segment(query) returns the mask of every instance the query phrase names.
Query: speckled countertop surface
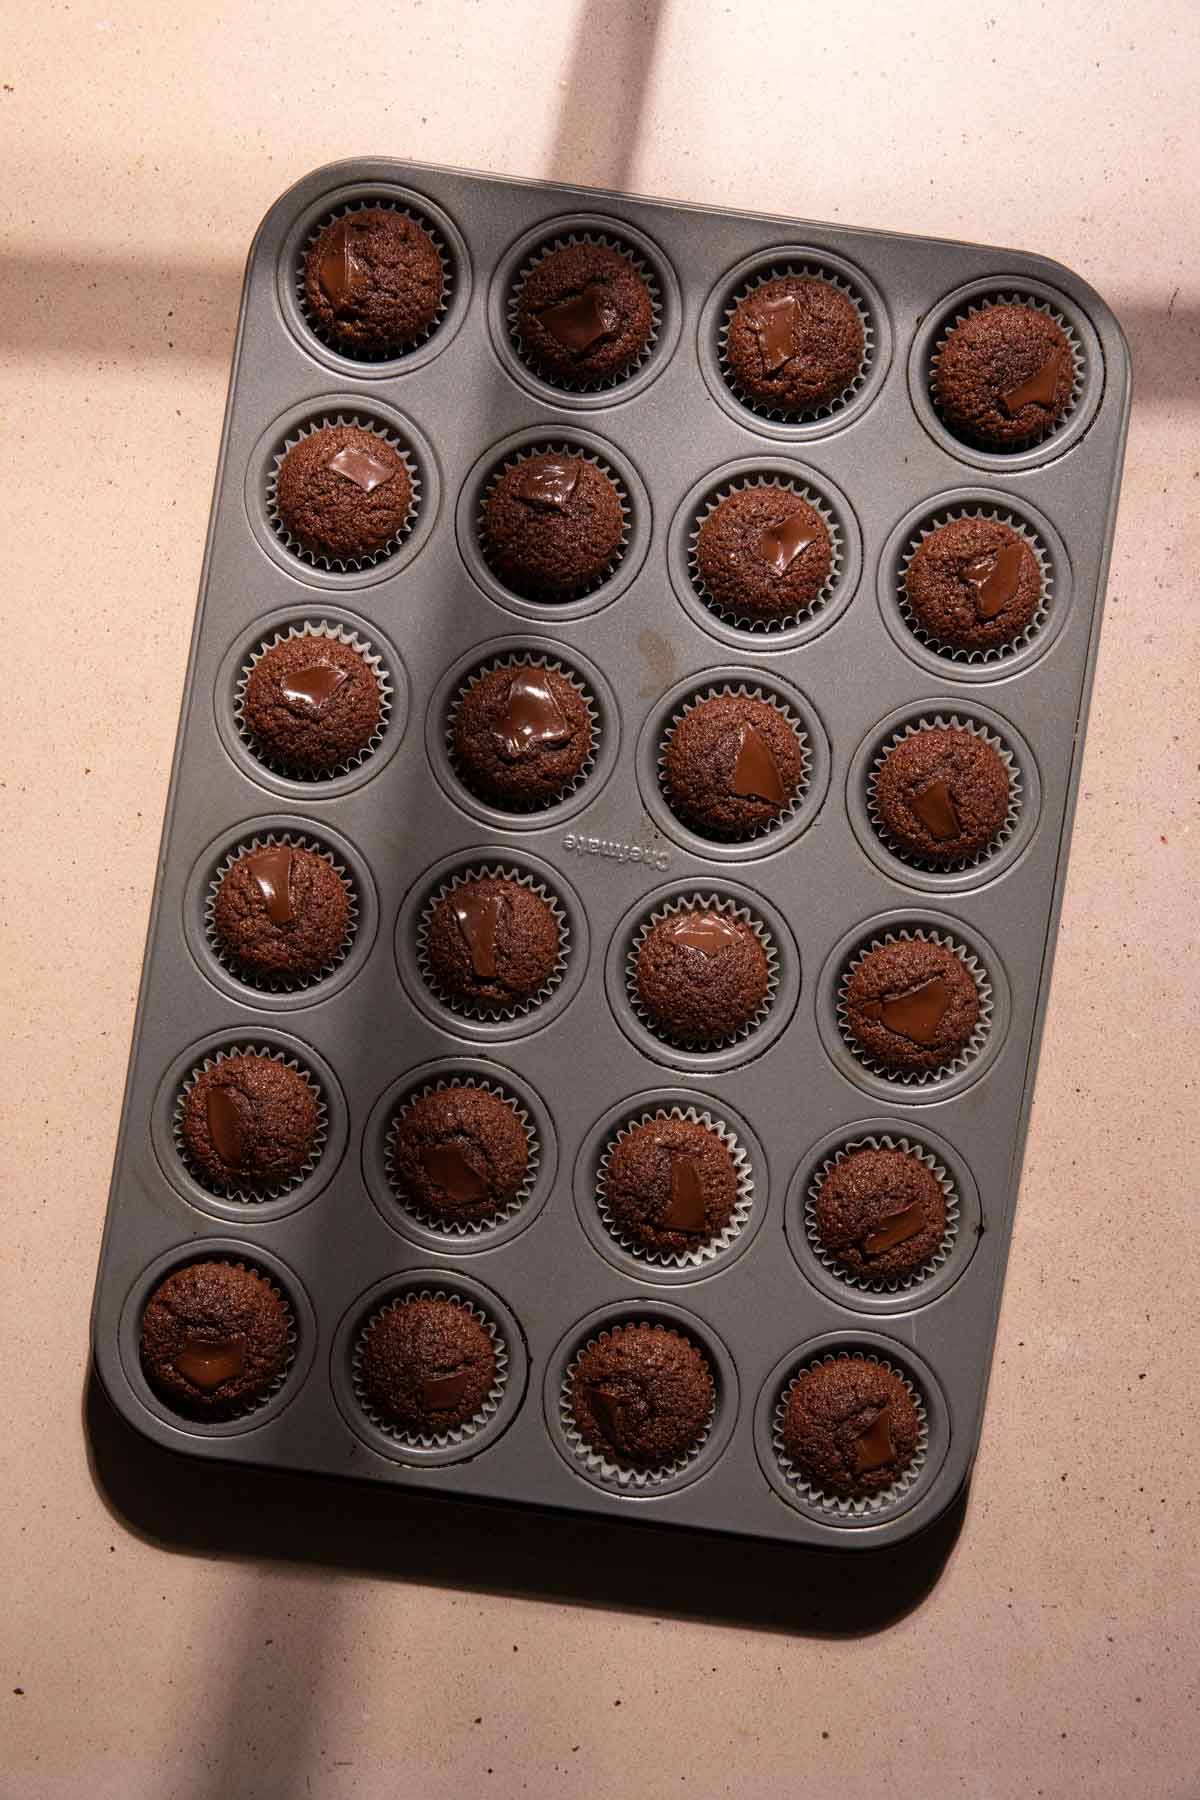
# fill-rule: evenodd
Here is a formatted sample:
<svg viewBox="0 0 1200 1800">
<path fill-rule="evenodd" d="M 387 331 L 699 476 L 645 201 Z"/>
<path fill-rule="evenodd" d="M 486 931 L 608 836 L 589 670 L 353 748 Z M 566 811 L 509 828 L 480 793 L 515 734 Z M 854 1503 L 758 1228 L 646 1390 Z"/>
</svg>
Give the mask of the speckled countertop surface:
<svg viewBox="0 0 1200 1800">
<path fill-rule="evenodd" d="M 3 656 L 3 1174 L 4 1462 L 0 1559 L 0 1791 L 20 1800 L 359 1800 L 480 1796 L 808 1794 L 1195 1800 L 1199 1789 L 1195 1192 L 1197 622 L 1200 555 L 1200 293 L 1195 260 L 1200 28 L 1187 0 L 1136 4 L 853 0 L 820 15 L 786 4 L 413 0 L 246 6 L 46 2 L 0 23 L 0 292 Z M 370 152 L 1041 250 L 1079 269 L 1111 302 L 1133 343 L 1136 402 L 1059 950 L 981 1455 L 964 1517 L 905 1557 L 842 1564 L 429 1506 L 166 1467 L 120 1433 L 86 1385 L 87 1321 L 246 248 L 271 198 L 314 164 Z"/>
</svg>

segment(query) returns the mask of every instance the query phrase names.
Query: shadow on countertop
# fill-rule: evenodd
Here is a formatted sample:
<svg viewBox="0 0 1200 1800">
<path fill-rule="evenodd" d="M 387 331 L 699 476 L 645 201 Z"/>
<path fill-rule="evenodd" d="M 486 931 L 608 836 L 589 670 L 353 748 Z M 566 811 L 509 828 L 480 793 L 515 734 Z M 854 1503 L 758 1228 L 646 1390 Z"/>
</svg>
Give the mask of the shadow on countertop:
<svg viewBox="0 0 1200 1800">
<path fill-rule="evenodd" d="M 909 1544 L 875 1552 L 816 1552 L 645 1524 L 629 1525 L 424 1496 L 328 1478 L 275 1473 L 179 1456 L 143 1438 L 116 1413 L 93 1370 L 83 1400 L 92 1480 L 109 1511 L 124 1527 L 167 1550 L 218 1559 L 241 1558 L 290 1561 L 361 1575 L 596 1607 L 693 1618 L 711 1623 L 818 1636 L 863 1635 L 886 1629 L 921 1603 L 937 1581 L 963 1526 L 965 1491 L 935 1523 Z M 703 1581 L 696 1579 L 699 1554 L 703 1554 Z"/>
</svg>

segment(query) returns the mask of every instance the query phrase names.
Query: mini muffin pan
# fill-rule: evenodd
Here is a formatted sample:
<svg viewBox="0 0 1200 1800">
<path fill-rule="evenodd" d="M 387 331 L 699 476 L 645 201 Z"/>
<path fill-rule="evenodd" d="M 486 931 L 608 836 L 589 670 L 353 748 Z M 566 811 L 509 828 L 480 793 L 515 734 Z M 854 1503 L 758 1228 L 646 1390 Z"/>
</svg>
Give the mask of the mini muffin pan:
<svg viewBox="0 0 1200 1800">
<path fill-rule="evenodd" d="M 1068 269 L 1029 254 L 687 207 L 375 160 L 317 170 L 275 203 L 250 255 L 93 1316 L 94 1361 L 114 1405 L 149 1438 L 182 1453 L 453 1495 L 829 1547 L 895 1544 L 932 1522 L 965 1484 L 977 1445 L 1062 891 L 1128 414 L 1128 350 L 1105 303 Z M 288 1302 L 296 1342 L 284 1378 L 260 1406 L 231 1422 L 177 1417 L 148 1386 L 137 1349 L 145 1299 L 170 1269 L 210 1256 L 264 1271 Z M 1065 419 L 1039 443 L 1005 455 L 960 443 L 938 418 L 929 379 L 945 330 L 972 307 L 1015 294 L 1059 317 L 1073 341 L 1078 383 Z M 680 1330 L 708 1356 L 716 1397 L 707 1435 L 677 1467 L 636 1478 L 583 1446 L 563 1409 L 564 1381 L 586 1343 L 630 1320 Z M 440 314 L 411 352 L 373 361 L 345 356 L 311 329 L 299 275 L 304 248 L 324 222 L 368 202 L 399 208 L 431 229 L 446 272 Z M 482 554 L 477 519 L 490 483 L 511 460 L 551 446 L 583 454 L 616 478 L 625 514 L 625 539 L 612 569 L 575 598 L 546 603 L 511 593 Z M 481 801 L 460 783 L 446 730 L 464 683 L 522 653 L 574 675 L 596 723 L 592 758 L 561 801 L 521 813 Z M 719 691 L 754 693 L 783 707 L 804 736 L 804 788 L 778 826 L 743 840 L 710 840 L 673 814 L 660 784 L 662 734 L 695 699 Z M 254 986 L 216 954 L 206 918 L 214 877 L 240 847 L 272 840 L 306 844 L 330 856 L 354 892 L 353 937 L 321 977 L 287 987 Z M 480 1419 L 443 1441 L 405 1439 L 365 1413 L 354 1373 L 361 1332 L 378 1310 L 420 1293 L 454 1296 L 481 1317 L 503 1350 L 502 1379 Z M 654 330 L 626 379 L 560 389 L 528 368 L 511 328 L 517 287 L 548 248 L 584 239 L 626 247 L 652 285 Z M 531 1137 L 530 1180 L 495 1224 L 453 1229 L 408 1211 L 390 1182 L 390 1124 L 412 1097 L 458 1078 L 507 1097 Z M 856 1351 L 897 1371 L 918 1397 L 920 1456 L 906 1478 L 861 1505 L 813 1493 L 782 1456 L 775 1422 L 800 1369 Z M 315 1156 L 294 1179 L 267 1193 L 212 1192 L 180 1156 L 180 1095 L 206 1064 L 247 1047 L 283 1058 L 319 1089 L 322 1121 Z M 871 809 L 875 759 L 905 732 L 941 721 L 963 723 L 1001 747 L 1015 775 L 1013 812 L 995 847 L 957 868 L 931 869 L 890 841 Z M 602 1210 L 605 1158 L 621 1129 L 671 1111 L 711 1123 L 738 1152 L 739 1215 L 712 1254 L 658 1259 L 621 1240 Z M 861 375 L 835 403 L 794 419 L 754 406 L 730 381 L 723 354 L 730 307 L 764 278 L 789 269 L 831 280 L 860 309 L 867 345 Z M 352 765 L 301 778 L 260 758 L 240 714 L 247 670 L 273 641 L 300 632 L 333 635 L 366 651 L 386 697 L 377 736 Z M 771 989 L 750 1027 L 708 1050 L 671 1043 L 639 1009 L 627 975 L 637 934 L 693 896 L 754 925 L 770 956 Z M 551 901 L 562 956 L 539 1001 L 499 1017 L 457 1008 L 430 989 L 422 963 L 422 925 L 439 893 L 483 870 L 512 873 Z M 802 492 L 830 524 L 836 563 L 826 588 L 803 613 L 767 630 L 713 611 L 692 554 L 699 522 L 723 492 L 763 481 Z M 403 532 L 375 557 L 338 565 L 295 551 L 271 512 L 277 456 L 317 423 L 360 422 L 402 450 L 415 498 Z M 929 528 L 962 514 L 1007 519 L 1032 545 L 1044 576 L 1039 615 L 1011 651 L 964 658 L 917 634 L 903 604 L 902 569 Z M 983 1001 L 977 1036 L 949 1068 L 904 1080 L 862 1059 L 844 1033 L 838 1001 L 849 967 L 874 942 L 935 939 L 964 957 Z M 845 1277 L 812 1238 L 811 1187 L 849 1147 L 906 1146 L 936 1172 L 949 1201 L 946 1240 L 913 1278 L 873 1287 Z"/>
</svg>

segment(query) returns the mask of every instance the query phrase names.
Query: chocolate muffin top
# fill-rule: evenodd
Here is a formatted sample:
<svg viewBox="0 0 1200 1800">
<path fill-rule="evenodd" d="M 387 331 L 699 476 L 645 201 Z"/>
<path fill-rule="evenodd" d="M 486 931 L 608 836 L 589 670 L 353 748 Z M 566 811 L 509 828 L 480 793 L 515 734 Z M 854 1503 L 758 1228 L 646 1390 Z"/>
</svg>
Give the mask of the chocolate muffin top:
<svg viewBox="0 0 1200 1800">
<path fill-rule="evenodd" d="M 442 260 L 429 234 L 412 219 L 390 208 L 369 208 L 343 216 L 326 225 L 304 254 L 304 295 L 309 316 L 321 334 L 337 349 L 350 356 L 381 357 L 402 352 L 421 340 L 437 316 L 442 302 L 445 277 Z"/>
<path fill-rule="evenodd" d="M 350 898 L 346 883 L 326 856 L 303 847 L 271 845 L 242 852 L 223 876 L 213 901 L 212 926 L 220 950 L 239 973 L 247 977 L 293 979 L 315 976 L 335 961 L 345 947 L 352 927 Z"/>
<path fill-rule="evenodd" d="M 651 299 L 645 282 L 628 256 L 604 244 L 578 243 L 553 250 L 539 262 L 521 286 L 516 324 L 521 351 L 543 376 L 553 381 L 598 383 L 624 375 L 646 349 L 653 327 Z"/>
<path fill-rule="evenodd" d="M 418 1297 L 390 1305 L 370 1323 L 361 1341 L 357 1358 L 358 1387 L 367 1405 L 383 1422 L 412 1432 L 443 1436 L 478 1415 L 495 1383 L 497 1361 L 492 1337 L 472 1311 L 455 1299 Z"/>
<path fill-rule="evenodd" d="M 663 747 L 662 776 L 667 800 L 675 814 L 697 831 L 723 838 L 747 838 L 780 820 L 786 814 L 804 779 L 804 758 L 797 732 L 775 705 L 746 695 L 718 694 L 699 700 L 670 727 Z"/>
<path fill-rule="evenodd" d="M 918 626 L 940 645 L 965 651 L 983 651 L 1012 644 L 1027 629 L 1037 612 L 1041 597 L 1042 578 L 1037 560 L 1027 541 L 1008 524 L 997 520 L 961 517 L 936 528 L 920 544 L 904 573 L 907 603 Z"/>
<path fill-rule="evenodd" d="M 916 1272 L 937 1251 L 946 1231 L 946 1202 L 943 1188 L 930 1168 L 913 1152 L 864 1146 L 838 1159 L 822 1180 L 813 1200 L 813 1220 L 820 1245 L 849 1273 L 871 1282 L 903 1278 Z"/>
<path fill-rule="evenodd" d="M 513 1106 L 498 1094 L 484 1088 L 456 1083 L 418 1097 L 405 1106 L 393 1123 L 389 1140 L 391 1177 L 400 1197 L 417 1212 L 446 1224 L 486 1221 L 505 1209 L 518 1195 L 528 1175 L 530 1140 Z"/>
<path fill-rule="evenodd" d="M 215 1261 L 192 1263 L 171 1273 L 155 1289 L 146 1304 L 141 1326 L 141 1357 L 148 1381 L 175 1410 L 194 1415 L 224 1415 L 244 1409 L 264 1395 L 285 1371 L 289 1357 L 289 1314 L 267 1279 L 244 1266 Z"/>
<path fill-rule="evenodd" d="M 929 863 L 949 866 L 983 850 L 996 838 L 1007 818 L 1010 799 L 1009 771 L 991 744 L 967 728 L 928 726 L 903 739 L 887 751 L 874 776 L 874 809 L 885 828 L 907 851 Z"/>
<path fill-rule="evenodd" d="M 620 494 L 610 477 L 592 462 L 567 452 L 544 451 L 513 461 L 500 473 L 484 504 L 482 527 L 483 549 L 491 569 L 515 592 L 533 599 L 562 600 L 577 596 L 604 575 L 620 551 L 625 529 Z"/>
<path fill-rule="evenodd" d="M 554 974 L 561 951 L 559 926 L 552 911 L 541 896 L 513 878 L 485 876 L 461 882 L 435 903 L 427 921 L 424 938 L 425 954 L 435 986 L 451 1002 L 468 1002 L 488 1009 L 503 1010 L 531 1000 Z"/>
<path fill-rule="evenodd" d="M 550 804 L 562 798 L 582 771 L 593 750 L 593 722 L 582 692 L 562 672 L 538 663 L 526 661 L 480 674 L 464 690 L 454 710 L 450 741 L 456 771 L 472 793 L 494 805 L 525 811 Z"/>
<path fill-rule="evenodd" d="M 408 518 L 413 486 L 401 455 L 379 434 L 355 425 L 326 425 L 308 434 L 285 453 L 278 469 L 275 507 L 283 528 L 314 556 L 351 562 L 373 556 L 402 530 Z"/>
<path fill-rule="evenodd" d="M 577 1429 L 589 1445 L 618 1464 L 649 1469 L 666 1467 L 700 1442 L 713 1411 L 715 1389 L 709 1364 L 697 1346 L 677 1331 L 646 1321 L 612 1327 L 581 1353 L 571 1377 L 570 1407 Z"/>
<path fill-rule="evenodd" d="M 859 1354 L 817 1364 L 799 1374 L 786 1401 L 780 1432 L 789 1458 L 814 1487 L 841 1496 L 861 1497 L 889 1488 L 913 1464 L 920 1433 L 919 1416 L 907 1387 L 896 1374 Z"/>
<path fill-rule="evenodd" d="M 950 1064 L 969 1043 L 979 1018 L 979 997 L 973 978 L 957 954 L 941 944 L 914 939 L 899 939 L 870 948 L 850 976 L 843 991 L 845 1024 L 857 1047 L 891 1072 L 935 1070 Z"/>
<path fill-rule="evenodd" d="M 1071 346 L 1059 323 L 1034 306 L 999 302 L 967 316 L 951 329 L 937 354 L 933 384 L 935 401 L 945 422 L 957 435 L 990 449 L 1021 448 L 1044 437 L 1066 413 L 1075 381 Z"/>
<path fill-rule="evenodd" d="M 771 484 L 739 488 L 718 503 L 700 525 L 696 547 L 697 571 L 709 598 L 723 613 L 776 626 L 803 613 L 821 594 L 833 567 L 833 549 L 826 524 L 814 507 L 787 487 Z"/>
<path fill-rule="evenodd" d="M 242 702 L 243 724 L 260 756 L 283 771 L 305 775 L 329 774 L 352 762 L 370 743 L 381 723 L 380 683 L 362 655 L 340 640 L 310 633 L 284 639 L 268 648 L 255 662 L 246 681 Z"/>
<path fill-rule="evenodd" d="M 831 283 L 816 277 L 789 275 L 766 280 L 738 303 L 728 326 L 726 353 L 727 364 L 740 387 L 754 402 L 793 416 L 814 411 L 841 398 L 862 367 L 865 344 L 864 328 L 858 311 L 846 295 Z"/>
<path fill-rule="evenodd" d="M 700 1123 L 662 1114 L 626 1129 L 613 1144 L 603 1179 L 603 1196 L 609 1213 L 622 1234 L 641 1248 L 674 1256 L 699 1250 L 725 1230 L 733 1215 L 738 1193 L 737 1171 L 729 1150 L 716 1131 Z"/>
<path fill-rule="evenodd" d="M 732 1038 L 756 1017 L 769 991 L 769 965 L 762 943 L 752 927 L 742 918 L 697 905 L 684 907 L 649 926 L 637 950 L 634 971 L 637 996 L 653 1027 L 664 1037 L 695 1048 L 714 1047 Z"/>
<path fill-rule="evenodd" d="M 226 1057 L 201 1072 L 183 1097 L 178 1122 L 184 1154 L 197 1175 L 220 1191 L 233 1186 L 270 1187 L 293 1178 L 303 1170 L 315 1147 L 319 1122 L 319 1104 L 311 1084 L 295 1069 L 267 1054 L 241 1053 Z"/>
</svg>

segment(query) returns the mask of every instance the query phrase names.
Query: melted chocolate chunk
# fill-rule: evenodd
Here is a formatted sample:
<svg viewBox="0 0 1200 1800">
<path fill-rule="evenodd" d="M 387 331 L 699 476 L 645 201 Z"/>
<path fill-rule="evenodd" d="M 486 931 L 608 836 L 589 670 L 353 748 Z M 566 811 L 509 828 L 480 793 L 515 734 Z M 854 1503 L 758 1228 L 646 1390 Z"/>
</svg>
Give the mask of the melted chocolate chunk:
<svg viewBox="0 0 1200 1800">
<path fill-rule="evenodd" d="M 213 1341 L 189 1332 L 173 1357 L 175 1369 L 194 1386 L 210 1393 L 227 1381 L 234 1379 L 244 1371 L 247 1347 L 243 1338 L 226 1338 Z"/>
<path fill-rule="evenodd" d="M 884 1466 L 894 1457 L 895 1452 L 890 1429 L 890 1407 L 885 1404 L 866 1429 L 855 1439 L 854 1446 L 855 1472 L 861 1475 Z"/>
<path fill-rule="evenodd" d="M 227 1089 L 213 1085 L 208 1088 L 204 1096 L 206 1121 L 211 1142 L 222 1163 L 234 1171 L 239 1167 L 242 1153 L 242 1135 L 239 1114 L 233 1096 Z"/>
<path fill-rule="evenodd" d="M 532 506 L 546 510 L 565 511 L 574 493 L 579 477 L 578 465 L 573 461 L 541 460 L 535 465 L 529 466 L 522 471 L 513 489 L 516 498 Z"/>
<path fill-rule="evenodd" d="M 621 1428 L 622 1405 L 618 1397 L 599 1387 L 589 1387 L 587 1391 L 587 1397 L 590 1408 L 605 1434 L 611 1439 L 617 1438 Z"/>
<path fill-rule="evenodd" d="M 766 739 L 750 724 L 743 724 L 739 729 L 739 745 L 730 784 L 732 794 L 744 797 L 755 797 L 777 806 L 783 804 L 786 794 L 774 755 Z"/>
<path fill-rule="evenodd" d="M 797 513 L 761 531 L 754 545 L 756 554 L 778 577 L 782 577 L 801 553 L 817 540 L 808 527 L 803 514 Z"/>
<path fill-rule="evenodd" d="M 496 978 L 495 942 L 503 910 L 503 895 L 497 892 L 459 891 L 452 898 L 451 904 L 454 918 L 469 953 L 474 973 L 483 980 Z"/>
<path fill-rule="evenodd" d="M 785 294 L 772 297 L 753 298 L 742 307 L 742 316 L 749 324 L 757 340 L 764 373 L 773 375 L 795 354 L 793 334 L 798 305 L 795 295 Z"/>
<path fill-rule="evenodd" d="M 334 455 L 325 466 L 332 472 L 350 480 L 366 493 L 390 481 L 395 471 L 368 451 L 354 446 L 347 446 Z"/>
<path fill-rule="evenodd" d="M 449 1409 L 458 1405 L 466 1391 L 469 1379 L 468 1371 L 461 1369 L 443 1374 L 425 1378 L 422 1383 L 421 1393 L 423 1406 L 430 1411 Z"/>
<path fill-rule="evenodd" d="M 1017 593 L 1023 562 L 1021 542 L 1008 542 L 998 549 L 973 559 L 963 570 L 964 579 L 975 589 L 975 609 L 979 619 L 986 620 L 996 617 Z"/>
<path fill-rule="evenodd" d="M 863 1003 L 861 1010 L 867 1018 L 881 1021 L 888 1029 L 918 1044 L 927 1045 L 936 1039 L 938 1028 L 952 998 L 950 987 L 941 977 L 932 977 L 903 994 Z"/>
<path fill-rule="evenodd" d="M 934 838 L 944 841 L 960 836 L 960 824 L 953 802 L 948 783 L 940 779 L 930 783 L 911 798 L 912 809 Z"/>
<path fill-rule="evenodd" d="M 354 279 L 358 266 L 351 252 L 348 221 L 344 219 L 336 222 L 327 235 L 318 266 L 317 277 L 319 284 L 335 313 L 341 311 L 353 293 Z"/>
<path fill-rule="evenodd" d="M 898 1244 L 916 1236 L 925 1226 L 925 1211 L 921 1203 L 917 1201 L 888 1216 L 873 1230 L 864 1235 L 860 1242 L 862 1248 L 868 1256 L 879 1255 Z"/>
<path fill-rule="evenodd" d="M 421 1152 L 421 1162 L 429 1177 L 453 1199 L 462 1202 L 476 1202 L 488 1194 L 488 1184 L 468 1162 L 462 1152 L 455 1145 L 428 1145 Z"/>
<path fill-rule="evenodd" d="M 699 1162 L 695 1157 L 685 1154 L 673 1154 L 670 1163 L 670 1197 L 668 1205 L 658 1222 L 660 1229 L 692 1234 L 705 1232 L 706 1214 L 704 1190 Z"/>
<path fill-rule="evenodd" d="M 1001 396 L 1001 404 L 1005 412 L 1014 417 L 1026 404 L 1035 403 L 1049 409 L 1055 402 L 1057 385 L 1063 359 L 1062 349 L 1055 347 L 1037 372 L 1025 381 Z"/>
<path fill-rule="evenodd" d="M 541 310 L 538 314 L 539 319 L 554 338 L 573 354 L 584 355 L 603 339 L 614 335 L 620 324 L 619 313 L 602 291 L 591 285 L 578 294 Z"/>
<path fill-rule="evenodd" d="M 727 945 L 738 941 L 740 935 L 735 925 L 717 913 L 706 911 L 680 913 L 666 923 L 663 935 L 671 941 L 708 957 L 716 956 Z"/>
<path fill-rule="evenodd" d="M 292 851 L 286 846 L 272 846 L 253 853 L 248 857 L 246 866 L 261 894 L 269 917 L 273 925 L 282 926 L 292 922 L 294 917 L 291 899 Z"/>
<path fill-rule="evenodd" d="M 285 701 L 296 702 L 318 713 L 348 677 L 347 671 L 332 664 L 320 663 L 307 666 L 282 677 L 280 691 Z"/>
<path fill-rule="evenodd" d="M 497 723 L 496 732 L 508 757 L 517 758 L 534 750 L 540 745 L 563 743 L 571 736 L 571 729 L 543 671 L 536 667 L 515 672 L 509 687 L 505 711 Z"/>
</svg>

